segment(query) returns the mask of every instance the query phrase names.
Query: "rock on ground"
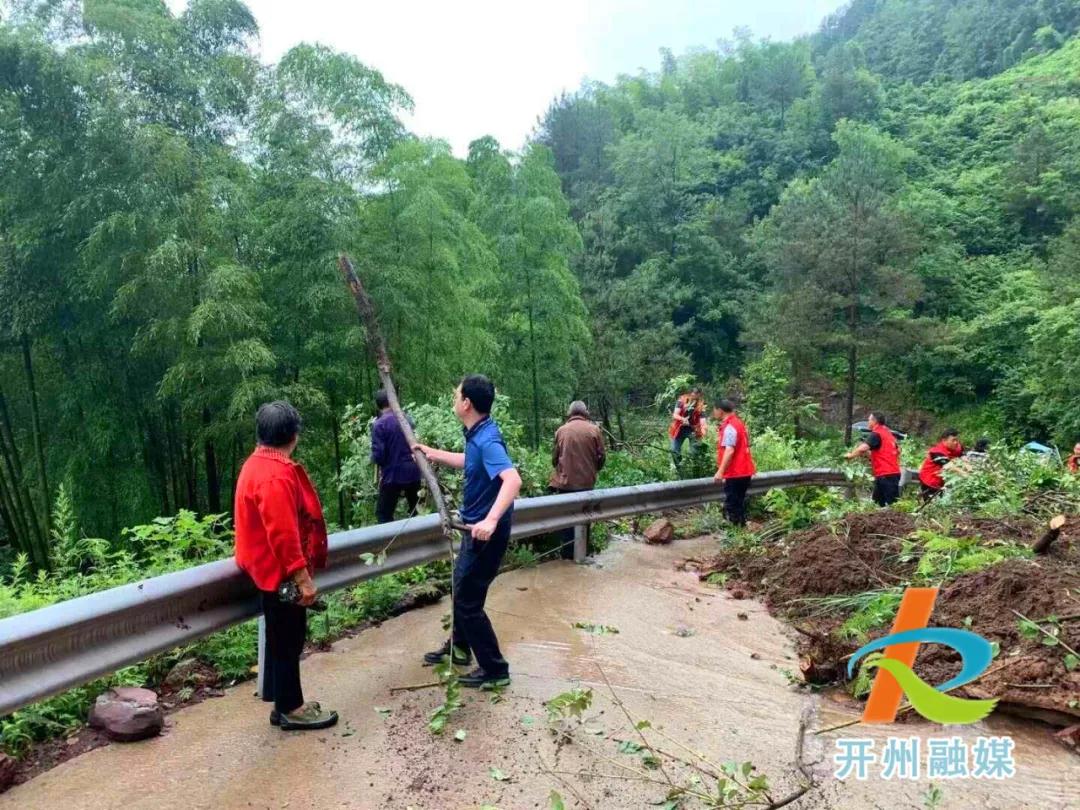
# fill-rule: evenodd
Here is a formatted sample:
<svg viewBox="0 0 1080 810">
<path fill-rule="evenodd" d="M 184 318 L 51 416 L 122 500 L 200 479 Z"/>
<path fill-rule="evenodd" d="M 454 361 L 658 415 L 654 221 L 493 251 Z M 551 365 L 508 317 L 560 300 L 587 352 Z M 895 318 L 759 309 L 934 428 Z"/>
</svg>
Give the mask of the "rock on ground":
<svg viewBox="0 0 1080 810">
<path fill-rule="evenodd" d="M 135 687 L 116 687 L 110 689 L 98 697 L 90 715 L 90 726 L 103 730 L 111 739 L 118 741 L 136 741 L 160 734 L 164 721 L 164 715 L 156 694 L 151 690 Z"/>
<path fill-rule="evenodd" d="M 644 535 L 646 542 L 653 544 L 666 544 L 671 543 L 674 538 L 675 528 L 671 521 L 666 519 L 661 519 L 654 522 L 645 530 Z"/>
<path fill-rule="evenodd" d="M 169 672 L 163 681 L 163 685 L 171 689 L 180 689 L 186 687 L 198 688 L 217 685 L 219 678 L 218 673 L 210 666 L 200 661 L 196 658 L 187 658 L 177 663 Z"/>
</svg>

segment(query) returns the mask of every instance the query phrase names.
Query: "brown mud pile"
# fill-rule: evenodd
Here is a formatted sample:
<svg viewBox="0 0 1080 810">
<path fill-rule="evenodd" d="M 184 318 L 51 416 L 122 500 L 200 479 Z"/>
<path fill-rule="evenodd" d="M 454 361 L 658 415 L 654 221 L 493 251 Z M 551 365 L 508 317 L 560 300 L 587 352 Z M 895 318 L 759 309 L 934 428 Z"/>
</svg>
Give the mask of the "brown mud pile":
<svg viewBox="0 0 1080 810">
<path fill-rule="evenodd" d="M 942 586 L 931 621 L 931 626 L 965 627 L 1000 645 L 1000 653 L 981 678 L 955 692 L 968 697 L 999 698 L 1004 707 L 1063 724 L 1080 716 L 1080 666 L 1067 670 L 1064 645 L 1080 651 L 1080 518 L 1072 516 L 1050 553 L 1030 559 L 1013 559 L 954 578 Z M 686 560 L 686 567 L 696 568 L 702 580 L 716 574 L 726 575 L 725 586 L 736 598 L 750 593 L 764 600 L 771 612 L 788 620 L 800 634 L 798 642 L 804 679 L 817 685 L 845 679 L 846 658 L 865 641 L 888 633 L 888 625 L 871 631 L 867 639 L 844 638 L 836 632 L 852 611 L 825 611 L 814 600 L 905 587 L 911 580 L 918 560 L 901 560 L 902 540 L 917 528 L 913 515 L 889 511 L 851 514 L 836 524 L 816 526 L 764 547 L 726 549 L 710 560 Z M 956 537 L 978 537 L 989 544 L 1006 540 L 1029 545 L 1043 532 L 1044 523 L 1024 516 L 1006 519 L 959 518 L 949 532 Z M 958 673 L 961 659 L 953 649 L 939 645 L 922 645 L 914 670 L 930 683 L 942 683 Z M 1045 618 L 1058 617 L 1058 644 L 1048 645 L 1042 636 L 1030 639 L 1021 632 L 1015 611 L 1051 630 Z"/>
</svg>

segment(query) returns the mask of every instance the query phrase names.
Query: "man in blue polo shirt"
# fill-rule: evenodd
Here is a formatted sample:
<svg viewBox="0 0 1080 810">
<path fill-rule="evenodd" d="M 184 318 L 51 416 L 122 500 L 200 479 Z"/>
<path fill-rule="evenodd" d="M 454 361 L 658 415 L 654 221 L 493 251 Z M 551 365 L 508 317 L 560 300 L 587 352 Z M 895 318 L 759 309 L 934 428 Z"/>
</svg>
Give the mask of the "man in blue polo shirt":
<svg viewBox="0 0 1080 810">
<path fill-rule="evenodd" d="M 417 445 L 431 462 L 464 470 L 464 485 L 460 515 L 468 530 L 464 535 L 453 576 L 454 601 L 452 638 L 440 648 L 423 656 L 425 664 L 436 664 L 451 653 L 455 664 L 468 666 L 474 653 L 479 668 L 459 678 L 461 686 L 487 688 L 509 684 L 509 666 L 500 651 L 496 635 L 484 608 L 488 590 L 498 571 L 509 541 L 514 501 L 520 491 L 521 478 L 510 459 L 500 430 L 490 415 L 496 392 L 492 382 L 484 375 L 471 375 L 464 378 L 454 393 L 454 412 L 465 427 L 465 453 L 458 453 Z"/>
</svg>

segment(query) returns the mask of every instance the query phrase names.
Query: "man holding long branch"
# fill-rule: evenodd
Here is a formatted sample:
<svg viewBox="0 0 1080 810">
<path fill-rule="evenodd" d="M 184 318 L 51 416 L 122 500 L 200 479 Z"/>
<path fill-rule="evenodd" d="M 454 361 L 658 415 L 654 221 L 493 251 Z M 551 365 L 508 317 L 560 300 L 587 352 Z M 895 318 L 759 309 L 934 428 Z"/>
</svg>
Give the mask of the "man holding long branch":
<svg viewBox="0 0 1080 810">
<path fill-rule="evenodd" d="M 451 638 L 440 648 L 423 656 L 425 664 L 436 665 L 448 654 L 456 665 L 468 665 L 475 654 L 478 668 L 458 679 L 461 686 L 488 689 L 508 685 L 509 667 L 500 650 L 495 632 L 484 608 L 488 590 L 498 571 L 508 546 L 514 502 L 520 490 L 521 478 L 510 459 L 500 430 L 490 415 L 495 396 L 494 385 L 483 375 L 471 375 L 464 378 L 454 392 L 454 412 L 465 428 L 465 453 L 459 453 L 436 449 L 420 444 L 414 445 L 430 462 L 464 470 L 464 485 L 460 515 L 466 529 L 453 574 L 453 626 Z"/>
</svg>

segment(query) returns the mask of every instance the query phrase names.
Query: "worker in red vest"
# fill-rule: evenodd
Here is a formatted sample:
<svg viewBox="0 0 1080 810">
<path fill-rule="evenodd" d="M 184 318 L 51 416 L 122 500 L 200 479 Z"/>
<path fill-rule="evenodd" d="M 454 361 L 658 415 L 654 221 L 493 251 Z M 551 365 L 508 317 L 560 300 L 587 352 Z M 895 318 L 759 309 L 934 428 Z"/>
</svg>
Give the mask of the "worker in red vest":
<svg viewBox="0 0 1080 810">
<path fill-rule="evenodd" d="M 939 442 L 929 449 L 919 472 L 919 477 L 921 485 L 921 495 L 924 501 L 928 501 L 941 492 L 945 484 L 942 472 L 946 465 L 964 454 L 964 449 L 960 441 L 958 431 L 954 429 L 948 429 L 941 434 Z"/>
<path fill-rule="evenodd" d="M 696 386 L 690 392 L 679 397 L 672 415 L 672 422 L 669 428 L 669 437 L 671 441 L 671 450 L 676 469 L 681 471 L 682 457 L 682 447 L 686 440 L 690 440 L 692 458 L 705 434 L 706 430 L 704 414 L 705 404 L 702 389 Z"/>
<path fill-rule="evenodd" d="M 871 412 L 868 416 L 870 435 L 845 457 L 850 460 L 865 455 L 869 455 L 872 474 L 875 480 L 872 499 L 880 506 L 889 506 L 899 498 L 899 487 L 901 475 L 899 447 L 892 432 L 888 427 L 884 415 L 879 412 Z"/>
<path fill-rule="evenodd" d="M 729 399 L 721 399 L 715 406 L 713 415 L 718 424 L 717 460 L 718 468 L 714 478 L 715 482 L 723 482 L 725 497 L 725 515 L 732 524 L 743 527 L 746 522 L 746 502 L 747 492 L 756 468 L 751 454 L 748 433 L 745 425 L 736 413 L 734 404 Z"/>
</svg>

